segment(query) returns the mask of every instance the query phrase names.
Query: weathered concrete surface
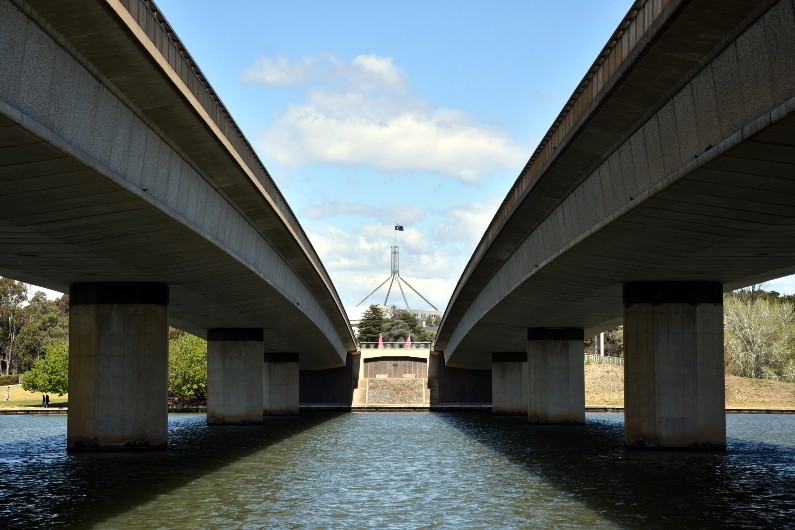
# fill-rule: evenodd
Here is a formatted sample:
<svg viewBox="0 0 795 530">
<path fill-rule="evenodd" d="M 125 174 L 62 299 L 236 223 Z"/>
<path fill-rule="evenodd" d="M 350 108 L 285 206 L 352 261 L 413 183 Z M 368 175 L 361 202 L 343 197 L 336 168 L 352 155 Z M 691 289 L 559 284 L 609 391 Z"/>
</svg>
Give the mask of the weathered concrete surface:
<svg viewBox="0 0 795 530">
<path fill-rule="evenodd" d="M 0 182 L 0 274 L 63 291 L 74 283 L 89 281 L 159 282 L 170 285 L 170 323 L 204 337 L 207 328 L 266 328 L 265 346 L 271 351 L 300 350 L 302 367 L 309 369 L 340 367 L 356 345 L 338 295 L 303 230 L 268 174 L 200 72 L 166 25 L 160 23 L 143 0 L 124 2 L 9 0 L 0 2 Z"/>
<path fill-rule="evenodd" d="M 295 415 L 299 414 L 299 355 L 290 353 L 266 354 L 263 369 L 263 412 L 264 416 Z"/>
<path fill-rule="evenodd" d="M 320 370 L 300 370 L 299 377 L 299 397 L 300 407 L 349 410 L 354 401 L 354 396 L 363 386 L 359 384 L 360 378 L 360 354 L 348 353 L 345 367 Z"/>
<path fill-rule="evenodd" d="M 431 408 L 443 408 L 451 406 L 455 407 L 475 405 L 491 405 L 491 370 L 470 370 L 453 368 L 446 366 L 443 355 L 433 351 L 429 357 L 428 370 L 428 384 Z"/>
<path fill-rule="evenodd" d="M 625 350 L 625 441 L 628 447 L 695 448 L 723 449 L 726 445 L 723 340 L 723 310 L 721 285 L 702 283 L 669 284 L 649 283 L 625 285 L 624 346 Z"/>
<path fill-rule="evenodd" d="M 528 368 L 526 351 L 517 353 L 496 353 L 492 355 L 492 413 L 499 415 L 526 415 L 528 411 Z"/>
<path fill-rule="evenodd" d="M 583 424 L 585 419 L 584 373 L 583 350 L 583 330 L 573 328 L 555 329 L 539 328 L 530 328 L 528 332 L 527 348 L 528 396 L 527 414 L 529 423 L 540 423 Z"/>
<path fill-rule="evenodd" d="M 262 329 L 210 329 L 208 333 L 208 380 L 207 403 L 207 424 L 212 425 L 254 424 L 263 422 L 263 372 L 262 368 L 264 348 Z"/>
<path fill-rule="evenodd" d="M 427 381 L 423 378 L 368 378 L 366 382 L 366 392 L 365 405 L 421 405 L 425 404 Z"/>
<path fill-rule="evenodd" d="M 69 380 L 69 412 L 67 422 L 67 450 L 104 449 L 161 449 L 167 446 L 168 287 L 156 284 L 80 284 L 73 286 L 70 293 Z"/>
<path fill-rule="evenodd" d="M 634 281 L 718 281 L 726 290 L 795 272 L 795 116 L 795 12 L 791 1 L 683 1 L 637 3 L 580 86 L 519 177 L 483 237 L 454 292 L 433 347 L 443 351 L 450 367 L 488 368 L 492 351 L 522 351 L 525 329 L 532 326 L 584 328 L 589 335 L 621 323 L 623 315 L 622 285 Z"/>
</svg>

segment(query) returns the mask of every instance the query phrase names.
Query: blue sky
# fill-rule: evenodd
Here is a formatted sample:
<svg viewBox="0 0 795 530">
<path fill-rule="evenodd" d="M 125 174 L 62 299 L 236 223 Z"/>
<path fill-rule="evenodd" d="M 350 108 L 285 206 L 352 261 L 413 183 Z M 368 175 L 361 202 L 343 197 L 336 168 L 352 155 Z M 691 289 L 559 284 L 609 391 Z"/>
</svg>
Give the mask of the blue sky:
<svg viewBox="0 0 795 530">
<path fill-rule="evenodd" d="M 443 311 L 460 275 L 489 221 L 537 144 L 632 4 L 631 0 L 479 1 L 327 1 L 157 0 L 157 4 L 258 153 L 306 231 L 326 267 L 351 318 L 370 303 L 383 303 L 386 287 L 357 308 L 353 306 L 390 275 L 390 248 L 397 234 L 401 276 Z M 427 309 L 425 302 L 407 291 L 411 308 Z M 399 292 L 391 294 L 388 302 L 403 305 Z M 395 234 L 396 221 L 406 229 Z"/>
</svg>

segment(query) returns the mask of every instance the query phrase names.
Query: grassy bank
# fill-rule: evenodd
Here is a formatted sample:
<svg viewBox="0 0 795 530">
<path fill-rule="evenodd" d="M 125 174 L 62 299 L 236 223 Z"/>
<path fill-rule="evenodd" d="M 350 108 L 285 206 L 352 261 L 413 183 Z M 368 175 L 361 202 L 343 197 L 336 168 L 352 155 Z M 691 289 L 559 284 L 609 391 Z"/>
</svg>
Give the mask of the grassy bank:
<svg viewBox="0 0 795 530">
<path fill-rule="evenodd" d="M 0 387 L 0 408 L 7 407 L 41 407 L 42 401 L 42 393 L 29 392 L 23 389 L 21 384 L 13 385 Z M 61 396 L 54 394 L 50 394 L 50 407 L 63 407 L 67 406 L 68 400 L 68 394 Z M 7 388 L 9 391 L 9 401 L 5 401 L 5 394 Z"/>
<path fill-rule="evenodd" d="M 795 408 L 795 383 L 745 378 L 728 375 L 726 379 L 726 408 Z M 595 406 L 623 406 L 624 372 L 623 366 L 593 363 L 585 365 L 585 391 L 586 405 Z"/>
<path fill-rule="evenodd" d="M 795 383 L 726 376 L 726 407 L 731 408 L 795 408 Z M 624 398 L 624 366 L 594 363 L 585 365 L 585 390 L 586 406 L 623 406 Z M 0 407 L 41 407 L 41 393 L 26 392 L 20 385 L 0 386 Z M 61 396 L 50 394 L 50 407 L 68 406 L 68 394 Z M 4 400 L 6 387 L 9 389 L 9 401 Z"/>
</svg>

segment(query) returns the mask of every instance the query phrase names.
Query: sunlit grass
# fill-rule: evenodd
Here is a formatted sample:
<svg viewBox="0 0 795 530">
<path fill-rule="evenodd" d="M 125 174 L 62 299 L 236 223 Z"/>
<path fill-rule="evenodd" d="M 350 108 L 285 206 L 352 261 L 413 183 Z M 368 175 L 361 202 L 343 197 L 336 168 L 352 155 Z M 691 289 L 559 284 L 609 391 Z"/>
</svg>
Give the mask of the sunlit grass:
<svg viewBox="0 0 795 530">
<path fill-rule="evenodd" d="M 0 387 L 0 408 L 27 407 L 42 407 L 42 393 L 29 392 L 23 389 L 21 384 L 13 385 Z M 50 394 L 50 400 L 49 407 L 66 407 L 68 404 L 68 393 L 61 396 L 54 394 Z M 9 400 L 5 401 L 5 393 L 7 389 L 9 392 Z"/>
</svg>

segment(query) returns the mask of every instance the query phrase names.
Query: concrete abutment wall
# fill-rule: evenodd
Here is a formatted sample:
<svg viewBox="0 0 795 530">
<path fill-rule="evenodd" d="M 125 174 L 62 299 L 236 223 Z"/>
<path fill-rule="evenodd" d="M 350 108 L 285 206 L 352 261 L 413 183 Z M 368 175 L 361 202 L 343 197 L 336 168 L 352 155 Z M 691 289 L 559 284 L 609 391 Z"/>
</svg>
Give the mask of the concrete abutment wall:
<svg viewBox="0 0 795 530">
<path fill-rule="evenodd" d="M 491 403 L 492 391 L 492 379 L 491 370 L 469 370 L 445 366 L 444 354 L 432 352 L 429 358 L 428 369 L 428 386 L 430 390 L 430 400 L 431 408 L 448 406 L 487 405 Z"/>
</svg>

